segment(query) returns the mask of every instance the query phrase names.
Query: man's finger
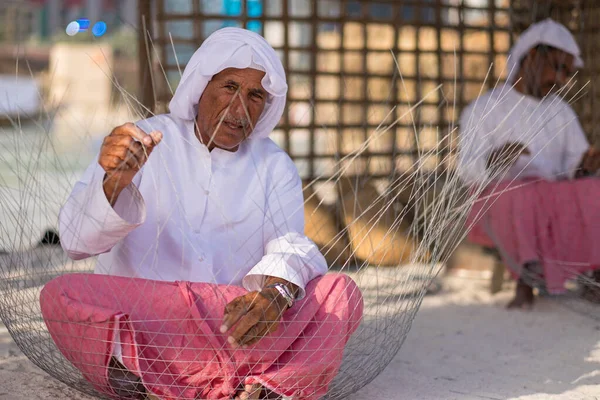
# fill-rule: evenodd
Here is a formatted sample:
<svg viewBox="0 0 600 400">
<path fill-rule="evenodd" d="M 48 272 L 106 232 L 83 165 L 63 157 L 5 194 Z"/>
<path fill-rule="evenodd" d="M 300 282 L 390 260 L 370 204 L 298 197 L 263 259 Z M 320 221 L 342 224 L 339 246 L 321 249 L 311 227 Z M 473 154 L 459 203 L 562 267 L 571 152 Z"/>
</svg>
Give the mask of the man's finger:
<svg viewBox="0 0 600 400">
<path fill-rule="evenodd" d="M 149 152 L 142 144 L 138 142 L 133 142 L 130 147 L 129 150 L 136 158 L 141 167 L 147 160 L 147 157 L 149 157 Z"/>
<path fill-rule="evenodd" d="M 119 157 L 131 167 L 135 167 L 136 169 L 140 169 L 144 165 L 147 160 L 152 148 L 145 147 L 142 143 L 132 140 L 127 146 L 121 145 L 108 146 L 104 151 L 104 155 Z M 134 164 L 130 162 L 133 157 Z"/>
<path fill-rule="evenodd" d="M 238 297 L 225 306 L 225 310 L 223 322 L 220 328 L 220 332 L 223 333 L 227 332 L 234 325 L 246 314 L 247 310 L 245 306 L 244 307 L 243 297 Z"/>
<path fill-rule="evenodd" d="M 260 322 L 257 326 L 261 326 L 262 328 L 256 332 L 248 333 L 241 338 L 240 344 L 245 347 L 254 345 L 270 333 L 271 333 L 268 328 L 268 324 Z"/>
<path fill-rule="evenodd" d="M 125 135 L 117 136 L 107 136 L 104 140 L 103 146 L 107 149 L 115 147 L 124 147 L 128 148 L 133 151 L 138 149 L 146 149 L 145 153 L 149 154 L 152 150 L 162 139 L 162 133 L 156 131 L 150 132 L 151 143 L 148 145 L 134 139 L 133 137 Z"/>
<path fill-rule="evenodd" d="M 126 135 L 114 136 L 110 135 L 106 137 L 105 137 L 103 145 L 106 147 L 118 146 L 122 146 L 129 147 L 129 144 L 137 142 L 130 136 Z"/>
<path fill-rule="evenodd" d="M 139 140 L 144 146 L 148 154 L 152 151 L 154 147 L 160 143 L 162 139 L 162 133 L 158 131 L 153 131 L 149 134 L 145 134 L 145 136 L 140 140 Z"/>
<path fill-rule="evenodd" d="M 141 168 L 142 164 L 134 152 L 128 151 L 125 160 L 126 163 L 129 168 L 134 170 L 138 170 Z"/>
<path fill-rule="evenodd" d="M 103 156 L 103 160 L 107 157 L 117 158 L 121 161 L 121 165 L 115 168 L 124 169 L 126 166 L 132 169 L 139 170 L 143 164 L 144 158 L 137 155 L 135 150 L 133 151 L 126 147 L 120 146 L 110 147 L 105 150 L 105 154 Z M 132 144 L 131 148 L 134 149 L 137 148 Z M 141 144 L 137 143 L 140 148 Z"/>
<path fill-rule="evenodd" d="M 104 150 L 102 155 L 105 156 L 117 157 L 123 161 L 125 161 L 125 159 L 129 150 L 129 148 L 125 146 L 109 146 Z"/>
<path fill-rule="evenodd" d="M 145 133 L 145 132 L 134 124 L 128 123 L 117 128 L 111 132 L 111 135 L 116 136 L 129 136 L 137 140 L 146 146 L 152 146 L 152 147 L 156 144 L 154 139 L 159 137 L 155 133 L 154 137 Z"/>
<path fill-rule="evenodd" d="M 238 341 L 239 345 L 242 346 L 251 344 L 257 341 L 263 336 L 267 329 L 266 323 L 260 320 L 246 332 L 242 335 Z"/>
<path fill-rule="evenodd" d="M 228 338 L 229 343 L 233 345 L 240 344 L 240 339 L 257 324 L 260 320 L 260 315 L 254 312 L 250 312 L 245 315 L 241 318 L 233 331 Z"/>
<path fill-rule="evenodd" d="M 153 131 L 148 135 L 150 135 L 154 143 L 153 147 L 154 146 L 158 144 L 162 141 L 163 136 L 162 132 L 158 131 Z"/>
<path fill-rule="evenodd" d="M 111 170 L 116 170 L 114 171 L 121 169 L 124 163 L 124 162 L 123 158 L 116 156 L 110 155 L 106 155 L 108 156 L 103 157 L 100 163 L 103 167 L 103 168 Z"/>
</svg>

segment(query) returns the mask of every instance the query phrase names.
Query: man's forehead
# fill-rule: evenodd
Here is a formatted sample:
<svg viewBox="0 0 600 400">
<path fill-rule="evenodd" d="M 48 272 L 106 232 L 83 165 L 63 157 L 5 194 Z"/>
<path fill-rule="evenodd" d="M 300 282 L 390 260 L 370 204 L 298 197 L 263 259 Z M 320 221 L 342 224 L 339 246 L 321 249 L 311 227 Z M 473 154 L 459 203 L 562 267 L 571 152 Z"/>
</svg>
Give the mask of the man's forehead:
<svg viewBox="0 0 600 400">
<path fill-rule="evenodd" d="M 250 68 L 241 69 L 235 68 L 226 68 L 215 75 L 213 79 L 225 81 L 230 80 L 235 81 L 240 84 L 248 84 L 264 90 L 262 86 L 262 80 L 265 75 L 265 72 Z"/>
<path fill-rule="evenodd" d="M 568 64 L 574 63 L 575 57 L 571 54 L 562 50 L 558 49 L 551 49 L 548 53 L 548 54 L 552 59 L 563 62 L 570 63 Z"/>
</svg>

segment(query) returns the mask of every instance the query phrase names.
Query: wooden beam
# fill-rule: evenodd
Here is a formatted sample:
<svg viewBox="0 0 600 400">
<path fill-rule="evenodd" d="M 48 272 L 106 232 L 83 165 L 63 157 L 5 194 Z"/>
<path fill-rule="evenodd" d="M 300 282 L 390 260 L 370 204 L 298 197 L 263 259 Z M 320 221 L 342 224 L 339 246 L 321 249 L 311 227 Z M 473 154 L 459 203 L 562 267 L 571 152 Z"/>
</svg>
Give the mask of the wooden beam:
<svg viewBox="0 0 600 400">
<path fill-rule="evenodd" d="M 139 73 L 139 97 L 144 109 L 141 110 L 141 115 L 146 117 L 151 115 L 156 110 L 156 103 L 154 85 L 152 77 L 152 60 L 151 53 L 147 44 L 149 41 L 148 37 L 153 38 L 153 23 L 151 10 L 151 0 L 138 0 L 138 51 Z"/>
</svg>

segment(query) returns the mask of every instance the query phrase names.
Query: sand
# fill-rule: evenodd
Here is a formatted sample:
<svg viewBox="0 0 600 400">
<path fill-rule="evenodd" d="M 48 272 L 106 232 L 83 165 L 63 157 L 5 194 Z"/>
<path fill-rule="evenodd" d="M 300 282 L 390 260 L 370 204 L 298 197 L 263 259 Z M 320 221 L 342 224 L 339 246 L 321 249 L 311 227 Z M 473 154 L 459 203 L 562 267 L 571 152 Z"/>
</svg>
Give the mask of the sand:
<svg viewBox="0 0 600 400">
<path fill-rule="evenodd" d="M 489 283 L 462 279 L 445 279 L 443 292 L 435 296 L 426 297 L 402 348 L 390 365 L 369 385 L 354 396 L 352 400 L 383 399 L 521 399 L 534 400 L 600 399 L 600 307 L 572 299 L 540 299 L 533 312 L 509 311 L 504 309 L 512 294 L 507 290 L 491 297 L 485 286 Z"/>
<path fill-rule="evenodd" d="M 507 289 L 493 296 L 488 293 L 486 280 L 445 277 L 443 292 L 426 297 L 404 345 L 393 361 L 375 381 L 352 396 L 350 400 L 399 399 L 512 399 L 535 400 L 600 399 L 600 308 L 572 298 L 542 298 L 533 312 L 507 311 L 503 308 L 512 293 Z M 52 378 L 29 362 L 20 352 L 3 327 L 0 331 L 0 399 L 20 400 L 41 399 L 89 399 Z"/>
</svg>

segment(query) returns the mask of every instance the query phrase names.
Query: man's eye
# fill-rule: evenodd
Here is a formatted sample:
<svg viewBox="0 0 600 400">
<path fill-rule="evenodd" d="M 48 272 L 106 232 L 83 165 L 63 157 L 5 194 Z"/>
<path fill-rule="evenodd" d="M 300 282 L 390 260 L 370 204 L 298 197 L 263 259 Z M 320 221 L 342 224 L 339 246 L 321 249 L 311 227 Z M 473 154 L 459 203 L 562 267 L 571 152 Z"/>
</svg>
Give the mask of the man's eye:
<svg viewBox="0 0 600 400">
<path fill-rule="evenodd" d="M 568 74 L 569 71 L 568 70 L 567 65 L 563 64 L 558 64 L 554 66 L 554 67 L 557 72 L 564 72 Z"/>
<path fill-rule="evenodd" d="M 233 85 L 226 85 L 225 88 L 231 91 L 235 91 L 237 88 Z"/>
</svg>

